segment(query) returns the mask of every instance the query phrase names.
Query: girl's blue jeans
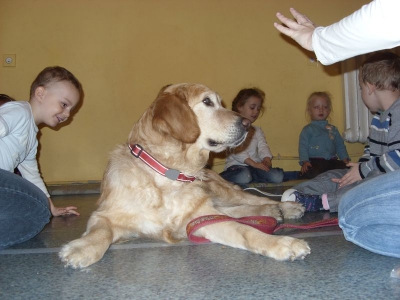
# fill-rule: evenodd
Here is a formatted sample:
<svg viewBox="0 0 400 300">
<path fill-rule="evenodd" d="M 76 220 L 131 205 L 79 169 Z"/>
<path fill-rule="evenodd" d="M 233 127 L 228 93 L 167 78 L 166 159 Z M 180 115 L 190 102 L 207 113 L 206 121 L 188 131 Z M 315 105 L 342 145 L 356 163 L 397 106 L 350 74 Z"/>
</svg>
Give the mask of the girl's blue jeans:
<svg viewBox="0 0 400 300">
<path fill-rule="evenodd" d="M 284 177 L 284 173 L 282 169 L 278 168 L 272 168 L 268 171 L 266 171 L 249 166 L 233 165 L 226 170 L 220 173 L 221 177 L 228 181 L 239 185 L 245 188 L 247 184 L 255 182 L 266 183 L 266 182 L 271 183 L 281 183 Z"/>
<path fill-rule="evenodd" d="M 49 208 L 49 202 L 47 196 L 40 189 L 30 182 L 19 176 L 10 172 L 0 169 L 0 250 L 18 243 L 28 240 L 38 234 L 49 221 L 51 216 Z"/>
<path fill-rule="evenodd" d="M 400 258 L 400 170 L 380 175 L 356 186 L 344 194 L 338 207 L 339 224 L 343 231 L 345 238 L 349 241 L 361 247 L 373 252 L 384 255 Z"/>
</svg>

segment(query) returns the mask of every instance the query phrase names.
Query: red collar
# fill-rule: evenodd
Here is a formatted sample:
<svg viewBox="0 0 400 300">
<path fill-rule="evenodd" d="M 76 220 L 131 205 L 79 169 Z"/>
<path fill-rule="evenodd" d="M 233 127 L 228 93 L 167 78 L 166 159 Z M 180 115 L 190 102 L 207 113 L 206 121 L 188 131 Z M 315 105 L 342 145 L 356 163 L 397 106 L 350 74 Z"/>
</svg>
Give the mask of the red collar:
<svg viewBox="0 0 400 300">
<path fill-rule="evenodd" d="M 140 145 L 136 144 L 129 144 L 128 146 L 131 151 L 130 151 L 133 156 L 140 159 L 155 171 L 160 174 L 172 180 L 187 182 L 192 182 L 197 178 L 193 176 L 188 176 L 184 174 L 178 170 L 168 168 L 163 165 L 154 158 L 143 149 Z"/>
</svg>

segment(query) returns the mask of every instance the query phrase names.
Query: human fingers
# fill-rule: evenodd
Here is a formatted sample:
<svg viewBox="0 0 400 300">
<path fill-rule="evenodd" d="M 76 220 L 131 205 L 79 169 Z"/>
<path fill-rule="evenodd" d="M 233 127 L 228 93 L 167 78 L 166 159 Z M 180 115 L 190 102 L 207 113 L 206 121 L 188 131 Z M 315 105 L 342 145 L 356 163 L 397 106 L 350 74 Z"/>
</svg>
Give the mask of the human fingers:
<svg viewBox="0 0 400 300">
<path fill-rule="evenodd" d="M 276 17 L 285 25 L 288 27 L 284 26 L 275 22 L 274 25 L 279 31 L 291 37 L 298 31 L 302 30 L 305 26 L 306 27 L 314 29 L 316 26 L 308 17 L 296 11 L 295 9 L 291 8 L 290 10 L 296 21 L 291 20 L 293 19 L 288 18 L 279 12 L 276 13 Z"/>
<path fill-rule="evenodd" d="M 79 216 L 80 215 L 78 211 L 77 213 L 77 207 L 73 206 L 68 206 L 70 207 L 66 207 L 65 210 L 64 215 L 72 214 L 75 215 Z"/>
<path fill-rule="evenodd" d="M 290 37 L 292 37 L 294 34 L 296 32 L 294 31 L 299 29 L 299 25 L 294 21 L 293 20 L 286 17 L 282 14 L 278 12 L 276 15 L 279 20 L 286 26 L 284 26 L 276 22 L 274 22 L 274 26 L 282 33 Z"/>
<path fill-rule="evenodd" d="M 54 211 L 52 211 L 53 216 L 62 216 L 71 215 L 75 215 L 79 216 L 80 215 L 79 212 L 76 211 L 77 207 L 73 206 L 68 207 L 62 208 L 56 207 L 55 206 Z"/>
<path fill-rule="evenodd" d="M 331 180 L 339 184 L 339 188 L 346 186 L 358 181 L 359 179 L 350 173 L 345 174 L 342 178 L 338 179 L 338 181 L 334 181 L 333 179 Z"/>
<path fill-rule="evenodd" d="M 303 165 L 301 168 L 301 173 L 305 173 L 307 170 L 308 169 L 307 166 Z"/>
<path fill-rule="evenodd" d="M 261 163 L 260 162 L 257 166 L 257 168 L 261 169 L 262 170 L 267 171 L 267 166 L 265 164 Z"/>
<path fill-rule="evenodd" d="M 299 45 L 308 50 L 313 51 L 312 42 L 312 35 L 316 27 L 314 23 L 304 15 L 300 14 L 295 9 L 291 9 L 292 14 L 295 16 L 296 22 L 290 19 L 278 12 L 276 15 L 277 17 L 284 25 L 279 24 L 275 22 L 274 25 L 280 32 L 288 36 L 296 41 Z"/>
<path fill-rule="evenodd" d="M 299 25 L 304 25 L 308 23 L 309 24 L 315 27 L 315 25 L 306 15 L 302 14 L 295 9 L 294 8 L 290 8 L 290 11 L 293 16 L 296 20 Z"/>
<path fill-rule="evenodd" d="M 332 178 L 331 181 L 338 184 L 338 188 L 340 188 L 346 185 L 346 180 L 343 178 Z"/>
<path fill-rule="evenodd" d="M 268 168 L 271 168 L 272 167 L 272 163 L 270 162 L 266 162 L 262 163 Z"/>
<path fill-rule="evenodd" d="M 347 178 L 344 178 L 340 181 L 339 186 L 339 188 L 341 188 L 348 185 L 353 183 L 357 181 L 355 179 L 350 177 L 345 177 Z"/>
<path fill-rule="evenodd" d="M 66 214 L 69 215 L 73 215 L 80 216 L 80 213 L 75 210 L 68 210 Z"/>
<path fill-rule="evenodd" d="M 54 207 L 51 212 L 54 217 L 56 217 L 64 215 L 66 211 L 65 209 Z"/>
<path fill-rule="evenodd" d="M 263 170 L 268 171 L 271 169 L 271 166 L 265 165 L 264 164 Z"/>
<path fill-rule="evenodd" d="M 312 51 L 313 51 L 312 42 L 312 36 L 314 29 L 315 28 L 309 28 L 304 26 L 296 25 L 301 27 L 297 27 L 291 26 L 293 27 L 289 28 L 277 23 L 274 23 L 275 28 L 283 34 L 286 35 L 294 40 L 302 47 L 307 50 Z"/>
<path fill-rule="evenodd" d="M 78 208 L 74 206 L 68 206 L 70 207 L 66 207 L 63 209 L 70 210 L 75 210 Z"/>
</svg>

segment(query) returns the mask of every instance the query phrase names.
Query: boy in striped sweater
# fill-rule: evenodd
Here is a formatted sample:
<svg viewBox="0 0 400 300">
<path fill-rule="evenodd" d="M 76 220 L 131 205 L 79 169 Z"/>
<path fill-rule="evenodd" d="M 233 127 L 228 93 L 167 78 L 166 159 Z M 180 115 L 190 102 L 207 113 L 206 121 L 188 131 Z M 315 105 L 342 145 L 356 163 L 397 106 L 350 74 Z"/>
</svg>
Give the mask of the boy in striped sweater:
<svg viewBox="0 0 400 300">
<path fill-rule="evenodd" d="M 297 185 L 285 192 L 282 197 L 282 201 L 296 201 L 301 203 L 306 207 L 306 211 L 329 210 L 336 213 L 342 196 L 350 189 L 360 183 L 380 175 L 400 169 L 400 57 L 390 52 L 381 52 L 373 55 L 364 62 L 359 71 L 359 82 L 363 101 L 370 111 L 375 114 L 370 127 L 369 142 L 365 149 L 364 154 L 357 163 L 346 164 L 350 169 L 328 171 L 319 175 L 311 180 Z"/>
</svg>

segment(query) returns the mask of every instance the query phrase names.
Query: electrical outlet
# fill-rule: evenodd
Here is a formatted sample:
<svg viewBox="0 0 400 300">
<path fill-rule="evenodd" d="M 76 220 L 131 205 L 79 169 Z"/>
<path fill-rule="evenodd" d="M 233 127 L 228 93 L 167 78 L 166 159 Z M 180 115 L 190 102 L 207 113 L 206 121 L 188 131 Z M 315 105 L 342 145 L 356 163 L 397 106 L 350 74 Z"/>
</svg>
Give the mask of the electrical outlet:
<svg viewBox="0 0 400 300">
<path fill-rule="evenodd" d="M 3 67 L 15 67 L 16 65 L 16 54 L 4 54 L 3 57 Z"/>
</svg>

